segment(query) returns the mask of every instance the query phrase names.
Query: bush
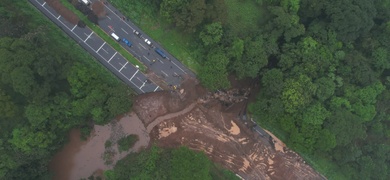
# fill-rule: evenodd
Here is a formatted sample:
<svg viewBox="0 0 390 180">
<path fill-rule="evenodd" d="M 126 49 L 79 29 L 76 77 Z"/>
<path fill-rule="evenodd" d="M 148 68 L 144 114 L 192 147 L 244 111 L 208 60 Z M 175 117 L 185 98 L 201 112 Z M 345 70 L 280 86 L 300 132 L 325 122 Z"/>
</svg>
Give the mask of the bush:
<svg viewBox="0 0 390 180">
<path fill-rule="evenodd" d="M 118 142 L 118 146 L 119 152 L 127 151 L 134 146 L 134 145 L 139 139 L 140 138 L 136 135 L 133 134 L 129 135 L 120 139 Z"/>
</svg>

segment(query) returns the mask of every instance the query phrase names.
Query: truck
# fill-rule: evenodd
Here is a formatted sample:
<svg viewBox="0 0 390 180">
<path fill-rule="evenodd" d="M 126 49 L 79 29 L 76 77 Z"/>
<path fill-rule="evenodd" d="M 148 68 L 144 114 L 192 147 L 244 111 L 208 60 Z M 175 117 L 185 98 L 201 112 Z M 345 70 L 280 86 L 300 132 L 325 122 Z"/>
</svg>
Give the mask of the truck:
<svg viewBox="0 0 390 180">
<path fill-rule="evenodd" d="M 113 37 L 116 41 L 120 41 L 119 35 L 118 37 L 115 33 L 111 33 L 111 37 Z"/>
<path fill-rule="evenodd" d="M 167 57 L 163 51 L 158 48 L 157 49 L 156 47 L 155 52 L 161 56 L 161 57 L 166 58 Z"/>
</svg>

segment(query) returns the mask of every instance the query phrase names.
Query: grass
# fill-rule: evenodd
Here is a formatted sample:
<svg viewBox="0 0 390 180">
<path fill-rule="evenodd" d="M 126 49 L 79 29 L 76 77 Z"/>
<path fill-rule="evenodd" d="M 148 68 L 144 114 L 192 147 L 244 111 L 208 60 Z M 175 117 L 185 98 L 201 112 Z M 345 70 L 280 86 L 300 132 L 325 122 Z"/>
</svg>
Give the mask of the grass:
<svg viewBox="0 0 390 180">
<path fill-rule="evenodd" d="M 169 24 L 162 19 L 155 9 L 148 6 L 145 2 L 133 0 L 116 0 L 114 1 L 110 1 L 117 9 L 132 20 L 139 27 L 148 35 L 154 40 L 163 46 L 168 52 L 174 56 L 185 65 L 189 68 L 196 73 L 201 67 L 199 63 L 200 60 L 195 58 L 200 56 L 196 50 L 195 43 L 195 37 L 194 37 L 181 33 L 169 26 Z"/>
<path fill-rule="evenodd" d="M 110 148 L 112 146 L 112 142 L 109 140 L 108 139 L 105 143 L 105 148 Z"/>
<path fill-rule="evenodd" d="M 134 146 L 134 145 L 139 139 L 140 138 L 136 135 L 132 134 L 130 135 L 129 135 L 120 139 L 119 141 L 118 139 L 118 146 L 119 152 L 127 151 Z"/>
<path fill-rule="evenodd" d="M 264 8 L 257 4 L 255 1 L 251 0 L 241 1 L 243 0 L 225 0 L 226 5 L 228 10 L 228 23 L 229 25 L 236 34 L 238 34 L 243 31 L 246 32 L 259 31 L 257 30 L 261 28 L 260 24 L 264 23 L 265 22 L 267 18 L 265 16 L 266 12 Z"/>
<path fill-rule="evenodd" d="M 96 34 L 106 42 L 120 54 L 131 63 L 134 65 L 138 65 L 139 66 L 141 71 L 145 72 L 146 68 L 146 67 L 131 54 L 125 49 L 116 41 L 112 39 L 109 35 L 98 26 L 97 26 L 88 20 L 87 16 L 86 16 L 76 9 L 69 1 L 65 0 L 60 0 L 61 3 L 67 8 L 73 12 Z"/>
</svg>

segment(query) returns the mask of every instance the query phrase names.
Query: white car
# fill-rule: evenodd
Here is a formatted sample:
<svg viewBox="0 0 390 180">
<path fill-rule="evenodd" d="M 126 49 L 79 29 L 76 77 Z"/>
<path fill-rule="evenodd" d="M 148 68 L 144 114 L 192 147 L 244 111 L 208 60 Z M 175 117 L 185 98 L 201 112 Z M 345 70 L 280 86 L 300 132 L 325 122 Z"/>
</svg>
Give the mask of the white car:
<svg viewBox="0 0 390 180">
<path fill-rule="evenodd" d="M 145 42 L 150 46 L 151 45 L 151 41 L 150 41 L 147 39 L 145 39 Z"/>
</svg>

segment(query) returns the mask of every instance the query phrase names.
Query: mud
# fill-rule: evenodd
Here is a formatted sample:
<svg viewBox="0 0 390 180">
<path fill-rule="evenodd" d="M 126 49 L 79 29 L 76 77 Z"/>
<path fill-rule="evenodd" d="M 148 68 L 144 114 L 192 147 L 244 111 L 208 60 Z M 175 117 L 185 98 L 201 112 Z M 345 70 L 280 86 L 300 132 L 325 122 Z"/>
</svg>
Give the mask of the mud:
<svg viewBox="0 0 390 180">
<path fill-rule="evenodd" d="M 72 11 L 68 9 L 58 0 L 45 0 L 49 6 L 50 6 L 58 13 L 63 17 L 69 22 L 74 25 L 76 25 L 79 21 L 79 19 L 77 15 L 72 12 Z"/>
<path fill-rule="evenodd" d="M 264 139 L 247 127 L 243 121 L 238 119 L 238 115 L 243 109 L 248 100 L 242 101 L 236 101 L 237 103 L 226 106 L 226 98 L 219 96 L 227 93 L 218 93 L 216 96 L 202 90 L 194 81 L 188 80 L 178 91 L 147 94 L 138 97 L 133 109 L 139 114 L 142 121 L 148 125 L 147 132 L 151 131 L 151 141 L 161 147 L 167 147 L 171 148 L 178 147 L 183 145 L 197 151 L 202 151 L 207 154 L 209 158 L 246 179 L 279 179 L 283 180 L 290 179 L 323 179 L 320 175 L 309 166 L 305 164 L 301 157 L 287 148 L 284 143 L 276 138 L 273 143 L 269 143 L 268 139 Z M 237 87 L 248 88 L 241 85 L 239 83 Z M 233 99 L 229 97 L 227 99 Z"/>
<path fill-rule="evenodd" d="M 120 160 L 129 153 L 138 151 L 148 146 L 150 139 L 145 127 L 138 117 L 134 113 L 123 115 L 123 117 L 118 121 L 114 120 L 109 124 L 105 126 L 101 126 L 95 125 L 92 135 L 85 141 L 80 140 L 80 130 L 72 130 L 70 134 L 70 142 L 64 146 L 62 150 L 56 154 L 49 165 L 49 169 L 55 173 L 54 179 L 63 180 L 71 180 L 75 179 L 86 178 L 93 174 L 103 170 L 111 169 L 119 159 Z M 124 137 L 130 134 L 135 134 L 139 136 L 139 141 L 137 141 L 133 148 L 126 152 L 119 153 L 116 141 L 123 137 Z M 105 148 L 105 142 L 109 140 L 114 144 L 109 148 Z"/>
</svg>

